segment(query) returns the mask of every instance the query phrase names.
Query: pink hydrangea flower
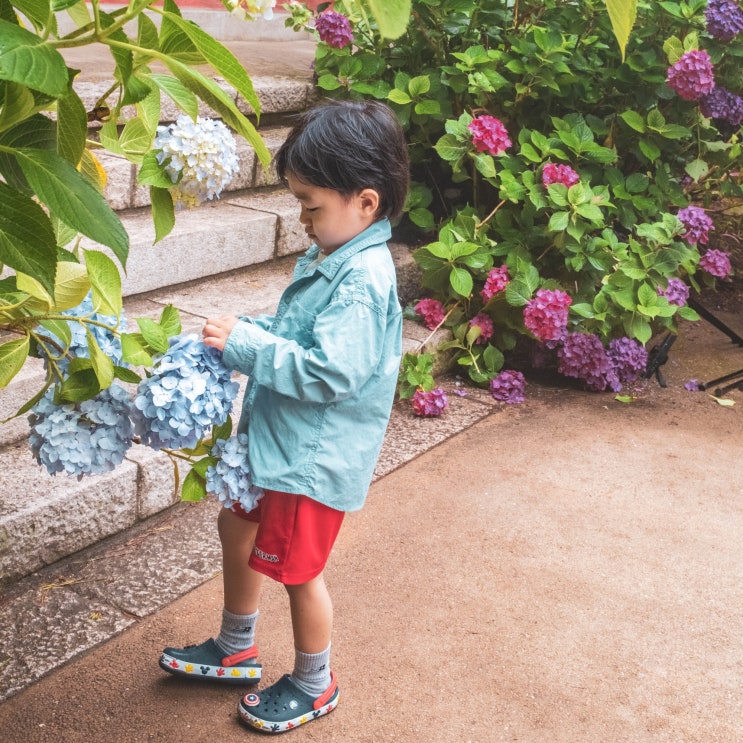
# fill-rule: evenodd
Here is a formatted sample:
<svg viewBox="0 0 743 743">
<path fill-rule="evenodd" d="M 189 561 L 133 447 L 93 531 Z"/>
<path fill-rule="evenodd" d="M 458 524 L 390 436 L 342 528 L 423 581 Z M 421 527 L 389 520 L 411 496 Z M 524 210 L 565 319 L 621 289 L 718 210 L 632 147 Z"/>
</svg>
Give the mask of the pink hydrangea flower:
<svg viewBox="0 0 743 743">
<path fill-rule="evenodd" d="M 569 308 L 572 302 L 571 297 L 565 292 L 558 290 L 539 289 L 531 300 L 527 303 L 523 313 L 525 327 L 537 338 L 544 341 L 558 341 L 564 337 L 567 326 Z"/>
<path fill-rule="evenodd" d="M 556 183 L 560 183 L 569 188 L 571 186 L 579 182 L 580 178 L 577 172 L 570 165 L 547 163 L 544 167 L 542 173 L 542 181 L 545 188 L 550 185 Z"/>
<path fill-rule="evenodd" d="M 468 127 L 472 135 L 472 140 L 476 150 L 480 152 L 488 151 L 491 155 L 498 155 L 503 153 L 512 144 L 509 138 L 507 130 L 501 121 L 494 117 L 487 115 L 483 115 L 473 119 Z"/>
<path fill-rule="evenodd" d="M 414 311 L 421 316 L 427 328 L 432 330 L 438 327 L 444 319 L 446 315 L 445 307 L 440 301 L 431 298 L 427 298 L 419 301 L 414 307 Z"/>
<path fill-rule="evenodd" d="M 728 254 L 720 250 L 710 249 L 702 256 L 699 262 L 699 266 L 713 276 L 719 278 L 725 278 L 732 272 L 732 265 Z"/>
<path fill-rule="evenodd" d="M 504 370 L 490 381 L 489 389 L 492 396 L 495 400 L 501 401 L 509 404 L 520 403 L 524 401 L 524 394 L 526 383 L 524 376 L 521 372 L 513 370 Z"/>
<path fill-rule="evenodd" d="M 494 328 L 492 320 L 486 313 L 477 313 L 469 322 L 469 327 L 480 326 L 481 333 L 475 341 L 476 344 L 486 344 L 494 332 Z"/>
<path fill-rule="evenodd" d="M 486 280 L 484 287 L 481 291 L 480 295 L 484 302 L 488 302 L 494 295 L 504 290 L 510 281 L 510 277 L 506 265 L 491 269 Z"/>
<path fill-rule="evenodd" d="M 667 83 L 682 99 L 689 101 L 696 101 L 711 92 L 715 85 L 714 76 L 714 69 L 709 54 L 704 50 L 691 50 L 684 53 L 681 57 L 667 72 Z"/>
<path fill-rule="evenodd" d="M 353 34 L 351 25 L 349 19 L 342 14 L 332 10 L 326 10 L 318 16 L 315 22 L 315 27 L 321 40 L 331 46 L 340 49 L 350 44 L 353 40 Z"/>
<path fill-rule="evenodd" d="M 657 292 L 659 296 L 665 296 L 668 302 L 677 306 L 682 307 L 686 305 L 689 297 L 690 289 L 680 278 L 670 278 L 665 289 L 661 286 L 657 286 Z"/>
<path fill-rule="evenodd" d="M 447 396 L 443 388 L 439 387 L 429 391 L 416 390 L 412 399 L 414 413 L 418 416 L 423 417 L 439 417 L 449 404 Z"/>
</svg>

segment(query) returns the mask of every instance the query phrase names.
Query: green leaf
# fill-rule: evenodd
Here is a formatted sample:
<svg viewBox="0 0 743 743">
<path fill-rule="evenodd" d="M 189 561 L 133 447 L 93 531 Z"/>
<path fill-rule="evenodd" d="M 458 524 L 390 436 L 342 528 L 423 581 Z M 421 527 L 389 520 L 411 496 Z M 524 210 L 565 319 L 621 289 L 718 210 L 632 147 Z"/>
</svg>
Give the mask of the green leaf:
<svg viewBox="0 0 743 743">
<path fill-rule="evenodd" d="M 156 352 L 163 353 L 168 350 L 169 345 L 167 335 L 161 326 L 157 323 L 149 318 L 137 318 L 136 322 L 146 343 Z"/>
<path fill-rule="evenodd" d="M 72 165 L 77 166 L 85 149 L 88 126 L 86 110 L 80 98 L 73 90 L 71 92 L 57 101 L 57 151 Z"/>
<path fill-rule="evenodd" d="M 23 366 L 28 355 L 30 344 L 28 336 L 23 338 L 14 340 L 0 345 L 0 388 L 5 388 Z"/>
<path fill-rule="evenodd" d="M 731 407 L 735 405 L 735 401 L 730 399 L 718 397 L 711 394 L 708 395 L 720 405 L 724 407 Z"/>
<path fill-rule="evenodd" d="M 394 103 L 401 105 L 406 105 L 411 103 L 412 101 L 411 97 L 404 91 L 396 88 L 392 88 L 387 95 L 387 99 Z"/>
<path fill-rule="evenodd" d="M 192 468 L 184 479 L 181 492 L 181 500 L 189 502 L 197 502 L 203 500 L 207 496 L 205 479 L 197 474 Z"/>
<path fill-rule="evenodd" d="M 451 271 L 449 279 L 452 289 L 459 295 L 463 297 L 468 297 L 471 295 L 473 288 L 473 278 L 469 271 L 463 268 L 458 267 L 454 267 Z"/>
<path fill-rule="evenodd" d="M 195 121 L 197 117 L 199 108 L 197 97 L 183 84 L 177 79 L 169 75 L 152 74 L 151 79 L 157 86 L 162 91 L 181 109 Z"/>
<path fill-rule="evenodd" d="M 142 185 L 154 186 L 161 189 L 167 189 L 174 184 L 165 172 L 162 166 L 158 163 L 156 151 L 146 152 L 137 175 L 137 182 Z"/>
<path fill-rule="evenodd" d="M 182 328 L 179 312 L 175 306 L 169 304 L 164 308 L 159 321 L 159 324 L 168 338 L 181 334 Z"/>
<path fill-rule="evenodd" d="M 198 50 L 215 70 L 230 84 L 235 87 L 237 91 L 246 101 L 258 116 L 260 112 L 260 102 L 254 90 L 252 82 L 245 69 L 236 57 L 222 44 L 193 23 L 172 12 L 164 12 L 163 17 L 171 22 L 187 35 Z"/>
<path fill-rule="evenodd" d="M 54 23 L 55 19 L 51 12 L 49 0 L 13 0 L 12 5 L 16 7 L 24 15 L 32 22 L 37 31 L 42 31 L 49 24 Z M 51 30 L 56 34 L 56 23 Z"/>
<path fill-rule="evenodd" d="M 60 389 L 60 397 L 64 400 L 70 402 L 80 402 L 94 397 L 101 389 L 94 371 L 92 368 L 83 368 L 71 373 L 69 377 L 65 379 Z"/>
<path fill-rule="evenodd" d="M 93 240 L 111 248 L 124 266 L 128 252 L 128 236 L 118 217 L 100 193 L 67 161 L 53 153 L 37 149 L 21 148 L 16 151 L 16 156 L 26 178 L 42 202 L 48 206 L 51 212 L 67 224 Z"/>
<path fill-rule="evenodd" d="M 150 186 L 150 196 L 153 222 L 155 229 L 155 243 L 167 236 L 172 230 L 175 224 L 175 211 L 172 197 L 168 189 Z"/>
<path fill-rule="evenodd" d="M 152 356 L 147 351 L 141 343 L 137 334 L 122 333 L 121 337 L 122 351 L 122 356 L 124 360 L 133 365 L 151 366 L 153 362 Z"/>
<path fill-rule="evenodd" d="M 141 162 L 144 154 L 150 150 L 154 137 L 153 133 L 148 129 L 146 124 L 140 116 L 129 120 L 124 127 L 119 138 L 119 144 L 124 154 L 128 160 L 137 163 Z"/>
<path fill-rule="evenodd" d="M 431 86 L 429 77 L 426 75 L 420 75 L 412 78 L 408 84 L 408 88 L 410 95 L 414 98 L 429 92 Z"/>
<path fill-rule="evenodd" d="M 56 240 L 50 220 L 44 210 L 34 201 L 11 188 L 0 181 L 0 202 L 3 206 L 0 210 L 0 262 L 17 271 L 27 274 L 40 282 L 49 294 L 53 294 L 56 268 Z"/>
<path fill-rule="evenodd" d="M 4 99 L 0 101 L 0 131 L 8 129 L 31 116 L 37 110 L 34 96 L 31 90 L 27 87 L 20 84 L 8 81 L 4 83 L 5 90 L 4 95 Z"/>
<path fill-rule="evenodd" d="M 569 212 L 563 211 L 559 212 L 556 212 L 551 215 L 548 225 L 548 229 L 555 232 L 562 232 L 567 228 L 570 216 Z"/>
<path fill-rule="evenodd" d="M 85 250 L 84 253 L 88 276 L 92 287 L 93 303 L 95 309 L 103 314 L 120 316 L 122 308 L 122 287 L 120 274 L 114 262 L 105 254 L 99 251 Z"/>
<path fill-rule="evenodd" d="M 67 261 L 62 261 L 57 264 L 56 278 L 54 292 L 54 306 L 57 311 L 64 311 L 78 306 L 84 299 L 90 289 L 90 282 L 85 267 L 78 263 Z"/>
<path fill-rule="evenodd" d="M 115 365 L 114 368 L 114 377 L 126 383 L 137 384 L 141 381 L 141 377 L 134 371 L 128 368 Z"/>
<path fill-rule="evenodd" d="M 637 0 L 605 0 L 607 9 L 611 22 L 613 31 L 619 46 L 621 52 L 622 62 L 625 58 L 625 53 L 631 30 L 635 23 L 637 12 Z"/>
<path fill-rule="evenodd" d="M 704 160 L 696 159 L 685 165 L 685 172 L 696 182 L 705 177 L 709 172 L 709 166 Z"/>
<path fill-rule="evenodd" d="M 69 88 L 69 79 L 67 67 L 61 54 L 35 34 L 7 21 L 0 20 L 0 79 L 20 83 L 38 91 L 57 98 L 63 97 Z"/>
<path fill-rule="evenodd" d="M 372 16 L 376 19 L 380 35 L 387 39 L 397 39 L 404 33 L 411 18 L 411 0 L 398 0 L 391 2 L 387 0 L 365 0 L 371 11 Z"/>
<path fill-rule="evenodd" d="M 460 141 L 454 134 L 445 134 L 439 139 L 434 148 L 441 158 L 447 161 L 453 161 L 461 158 L 468 152 L 468 146 Z"/>
<path fill-rule="evenodd" d="M 86 336 L 89 355 L 96 378 L 101 389 L 105 389 L 109 387 L 114 379 L 114 365 L 112 359 L 105 354 L 100 347 L 95 337 L 87 326 L 86 328 Z"/>
<path fill-rule="evenodd" d="M 507 286 L 505 292 L 506 301 L 507 301 L 509 305 L 517 307 L 524 306 L 531 300 L 532 293 L 526 283 L 518 279 L 513 279 Z"/>
<path fill-rule="evenodd" d="M 633 129 L 643 134 L 646 130 L 645 122 L 643 116 L 632 110 L 628 110 L 623 112 L 620 116 L 625 123 Z"/>
<path fill-rule="evenodd" d="M 190 90 L 219 113 L 225 122 L 234 129 L 250 143 L 264 167 L 269 167 L 271 156 L 265 144 L 252 123 L 238 110 L 233 100 L 213 81 L 207 78 L 199 72 L 173 58 L 167 58 L 163 61 L 175 76 Z"/>
</svg>

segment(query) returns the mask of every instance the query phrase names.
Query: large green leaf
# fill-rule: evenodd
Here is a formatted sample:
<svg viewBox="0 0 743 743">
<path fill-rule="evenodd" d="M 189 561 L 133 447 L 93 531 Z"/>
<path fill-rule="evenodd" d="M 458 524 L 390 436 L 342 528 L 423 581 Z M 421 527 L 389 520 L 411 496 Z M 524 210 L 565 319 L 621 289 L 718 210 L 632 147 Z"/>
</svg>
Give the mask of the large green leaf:
<svg viewBox="0 0 743 743">
<path fill-rule="evenodd" d="M 0 144 L 12 149 L 27 147 L 56 151 L 57 143 L 55 122 L 40 114 L 36 114 L 4 132 L 0 133 Z M 15 156 L 5 152 L 0 152 L 0 173 L 5 179 L 7 183 L 18 190 L 31 196 L 32 192 Z"/>
<path fill-rule="evenodd" d="M 260 112 L 260 104 L 249 76 L 240 62 L 230 51 L 219 42 L 201 29 L 200 27 L 176 14 L 165 12 L 164 16 L 185 33 L 208 62 L 227 82 L 234 86 L 240 95 L 246 100 L 258 116 Z"/>
<path fill-rule="evenodd" d="M 67 161 L 76 166 L 80 161 L 85 147 L 88 127 L 86 111 L 84 105 L 79 97 L 73 90 L 69 94 L 59 99 L 57 105 L 57 116 L 58 120 L 57 133 L 57 150 Z"/>
<path fill-rule="evenodd" d="M 94 308 L 100 313 L 119 316 L 122 309 L 121 276 L 114 262 L 105 254 L 99 251 L 84 250 L 85 262 L 92 289 Z"/>
<path fill-rule="evenodd" d="M 0 88 L 0 131 L 6 130 L 35 113 L 36 109 L 36 103 L 32 91 L 24 85 L 7 81 Z"/>
<path fill-rule="evenodd" d="M 53 294 L 56 263 L 56 240 L 50 220 L 42 208 L 30 198 L 0 182 L 0 202 L 3 206 L 0 210 L 0 262 L 15 270 L 31 276 L 39 282 L 49 294 Z"/>
<path fill-rule="evenodd" d="M 182 83 L 177 79 L 169 75 L 152 74 L 151 79 L 158 87 L 161 90 L 172 99 L 174 103 L 194 120 L 198 117 L 198 98 Z"/>
<path fill-rule="evenodd" d="M 118 217 L 103 197 L 76 168 L 54 153 L 30 148 L 21 148 L 16 151 L 16 156 L 26 178 L 42 202 L 62 221 L 95 241 L 111 248 L 123 266 L 126 262 L 129 242 L 128 236 Z"/>
<path fill-rule="evenodd" d="M 58 51 L 44 42 L 39 36 L 11 23 L 0 20 L 0 79 L 21 83 L 31 88 L 55 97 L 64 96 L 69 86 L 68 71 L 64 59 Z"/>
<path fill-rule="evenodd" d="M 24 15 L 31 21 L 36 29 L 40 31 L 49 26 L 49 30 L 55 34 L 57 30 L 56 19 L 51 10 L 49 0 L 13 0 L 12 4 Z"/>
<path fill-rule="evenodd" d="M 226 123 L 230 126 L 248 141 L 254 149 L 260 161 L 266 168 L 269 164 L 271 156 L 262 139 L 253 125 L 238 109 L 230 97 L 214 81 L 207 78 L 199 72 L 172 58 L 162 59 L 179 81 L 218 112 Z"/>
<path fill-rule="evenodd" d="M 397 39 L 404 33 L 411 18 L 411 0 L 396 0 L 392 2 L 388 0 L 360 0 L 367 4 L 377 22 L 379 30 L 381 36 L 388 39 Z"/>
<path fill-rule="evenodd" d="M 10 341 L 0 345 L 0 388 L 6 387 L 12 379 L 22 367 L 28 355 L 30 345 L 28 336 L 24 338 Z"/>
<path fill-rule="evenodd" d="M 631 30 L 635 23 L 637 12 L 637 0 L 605 0 L 608 12 L 612 25 L 613 31 L 618 43 L 623 61 L 625 57 L 626 46 L 628 42 Z"/>
</svg>

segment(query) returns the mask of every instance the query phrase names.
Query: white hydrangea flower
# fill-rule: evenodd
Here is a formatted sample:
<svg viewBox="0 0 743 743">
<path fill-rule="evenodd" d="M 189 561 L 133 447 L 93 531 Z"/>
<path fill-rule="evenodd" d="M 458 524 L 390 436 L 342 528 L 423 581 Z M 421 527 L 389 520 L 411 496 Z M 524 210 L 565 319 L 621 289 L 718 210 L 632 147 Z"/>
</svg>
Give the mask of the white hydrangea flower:
<svg viewBox="0 0 743 743">
<path fill-rule="evenodd" d="M 252 20 L 256 20 L 262 17 L 265 21 L 273 19 L 273 10 L 277 0 L 222 0 L 224 6 L 231 12 L 245 19 Z"/>
<path fill-rule="evenodd" d="M 235 139 L 227 127 L 221 121 L 199 117 L 195 122 L 185 114 L 168 126 L 159 126 L 154 143 L 158 161 L 175 185 L 171 189 L 176 206 L 196 206 L 219 195 L 238 170 L 237 149 Z"/>
</svg>

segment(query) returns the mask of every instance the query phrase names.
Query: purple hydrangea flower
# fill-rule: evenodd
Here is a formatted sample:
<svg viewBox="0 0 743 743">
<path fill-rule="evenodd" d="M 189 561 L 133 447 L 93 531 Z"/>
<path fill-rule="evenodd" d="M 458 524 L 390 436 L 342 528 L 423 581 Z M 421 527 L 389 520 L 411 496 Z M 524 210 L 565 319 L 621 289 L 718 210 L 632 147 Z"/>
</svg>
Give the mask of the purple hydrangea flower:
<svg viewBox="0 0 743 743">
<path fill-rule="evenodd" d="M 681 307 L 685 306 L 688 300 L 690 291 L 689 287 L 680 279 L 676 278 L 670 278 L 666 289 L 658 285 L 657 292 L 659 296 L 664 296 L 669 303 Z"/>
<path fill-rule="evenodd" d="M 677 215 L 684 227 L 685 231 L 682 237 L 690 244 L 697 244 L 695 243 L 707 244 L 710 231 L 714 230 L 714 225 L 712 220 L 702 208 L 691 205 L 680 210 Z"/>
<path fill-rule="evenodd" d="M 520 403 L 524 401 L 524 394 L 526 383 L 524 376 L 521 372 L 513 370 L 504 370 L 490 381 L 489 389 L 492 396 L 495 400 L 501 401 L 510 404 Z"/>
<path fill-rule="evenodd" d="M 609 388 L 614 391 L 618 391 L 622 388 L 618 376 L 610 357 L 600 340 L 596 335 L 585 333 L 569 333 L 565 338 L 564 342 L 557 352 L 558 362 L 558 371 L 565 376 L 580 379 L 589 390 L 603 391 Z"/>
<path fill-rule="evenodd" d="M 421 316 L 427 328 L 433 330 L 441 324 L 446 316 L 446 312 L 443 304 L 438 300 L 431 298 L 427 298 L 419 301 L 414 307 L 414 311 Z"/>
<path fill-rule="evenodd" d="M 326 10 L 318 16 L 315 22 L 315 27 L 321 40 L 331 46 L 340 49 L 350 44 L 353 40 L 353 34 L 350 21 L 347 17 L 342 14 L 332 10 Z"/>
<path fill-rule="evenodd" d="M 607 353 L 620 384 L 625 384 L 634 382 L 646 371 L 648 356 L 646 348 L 639 341 L 626 337 L 611 339 Z"/>
<path fill-rule="evenodd" d="M 689 101 L 696 101 L 711 92 L 714 87 L 714 70 L 708 53 L 704 50 L 691 50 L 684 53 L 680 59 L 673 66 L 668 69 L 667 78 L 668 85 L 682 98 Z"/>
<path fill-rule="evenodd" d="M 716 278 L 725 278 L 731 273 L 732 269 L 731 262 L 728 254 L 720 250 L 714 249 L 708 249 L 701 258 L 698 266 Z"/>
<path fill-rule="evenodd" d="M 725 41 L 731 40 L 743 30 L 743 11 L 735 0 L 708 0 L 705 12 L 708 33 L 718 40 Z"/>
<path fill-rule="evenodd" d="M 486 344 L 494 332 L 494 328 L 492 320 L 486 313 L 479 313 L 470 320 L 469 324 L 470 328 L 476 326 L 480 327 L 481 332 L 475 342 L 477 344 Z"/>
<path fill-rule="evenodd" d="M 472 140 L 476 150 L 480 152 L 486 151 L 493 155 L 498 155 L 502 153 L 512 144 L 509 138 L 507 130 L 501 121 L 494 117 L 487 115 L 483 115 L 473 119 L 468 126 L 469 129 L 472 134 Z"/>
<path fill-rule="evenodd" d="M 572 300 L 568 294 L 559 290 L 540 289 L 536 291 L 535 297 L 528 302 L 523 313 L 525 327 L 537 338 L 544 341 L 556 341 L 562 339 L 566 330 L 568 319 L 568 313 Z"/>
<path fill-rule="evenodd" d="M 494 295 L 504 290 L 510 281 L 510 277 L 508 271 L 507 266 L 503 265 L 502 266 L 491 269 L 486 280 L 484 287 L 480 293 L 484 302 L 488 302 Z"/>
<path fill-rule="evenodd" d="M 412 399 L 414 413 L 418 416 L 423 417 L 439 417 L 449 404 L 447 396 L 443 388 L 439 387 L 429 391 L 416 390 Z"/>
<path fill-rule="evenodd" d="M 687 381 L 684 385 L 685 389 L 689 391 L 699 391 L 699 381 L 694 378 Z"/>
<path fill-rule="evenodd" d="M 560 183 L 569 188 L 571 186 L 579 182 L 580 178 L 577 172 L 570 165 L 547 163 L 544 167 L 542 173 L 542 182 L 545 187 L 555 183 Z"/>
<path fill-rule="evenodd" d="M 737 95 L 720 86 L 716 86 L 710 93 L 700 99 L 700 110 L 705 117 L 715 119 L 724 120 L 733 126 L 738 127 L 743 123 L 743 99 Z"/>
</svg>

